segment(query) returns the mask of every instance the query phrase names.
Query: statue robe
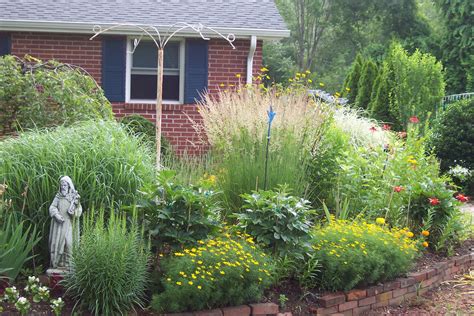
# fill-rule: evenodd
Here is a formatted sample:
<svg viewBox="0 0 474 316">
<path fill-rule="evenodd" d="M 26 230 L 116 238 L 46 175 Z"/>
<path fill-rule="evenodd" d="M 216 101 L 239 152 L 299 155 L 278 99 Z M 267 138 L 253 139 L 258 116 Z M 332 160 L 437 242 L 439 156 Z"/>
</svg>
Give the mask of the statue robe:
<svg viewBox="0 0 474 316">
<path fill-rule="evenodd" d="M 59 192 L 55 197 L 49 209 L 49 212 L 52 219 L 49 237 L 49 241 L 51 264 L 51 268 L 65 267 L 68 265 L 70 256 L 72 251 L 73 242 L 79 242 L 79 218 L 82 213 L 82 206 L 78 203 L 71 214 L 68 213 L 71 203 L 69 199 L 61 194 Z M 64 222 L 60 223 L 53 217 L 57 214 L 59 214 L 64 218 Z"/>
</svg>

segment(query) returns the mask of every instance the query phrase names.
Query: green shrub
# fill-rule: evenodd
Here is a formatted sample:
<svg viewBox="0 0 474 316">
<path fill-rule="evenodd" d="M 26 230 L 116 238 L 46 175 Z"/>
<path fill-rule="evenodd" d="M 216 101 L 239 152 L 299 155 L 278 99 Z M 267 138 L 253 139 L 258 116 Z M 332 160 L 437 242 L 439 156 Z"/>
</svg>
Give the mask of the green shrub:
<svg viewBox="0 0 474 316">
<path fill-rule="evenodd" d="M 384 60 L 381 76 L 377 81 L 378 86 L 372 87 L 377 92 L 376 99 L 371 101 L 371 113 L 376 114 L 375 118 L 383 120 L 393 119 L 392 123 L 398 128 L 406 129 L 409 116 L 416 116 L 423 122 L 429 117 L 429 113 L 433 113 L 444 95 L 444 90 L 445 86 L 441 63 L 429 54 L 424 54 L 417 50 L 410 56 L 399 43 L 393 43 L 387 56 Z M 372 85 L 372 81 L 368 84 Z"/>
<path fill-rule="evenodd" d="M 147 224 L 146 228 L 152 236 L 155 245 L 160 246 L 165 243 L 175 246 L 188 243 L 193 243 L 200 239 L 205 239 L 210 234 L 216 231 L 218 227 L 220 215 L 219 213 L 220 209 L 215 198 L 215 193 L 211 188 L 209 183 L 201 183 L 202 186 L 186 185 L 181 185 L 173 182 L 175 172 L 168 170 L 162 170 L 159 175 L 157 184 L 151 184 L 143 189 L 144 196 L 140 204 L 139 208 L 144 215 Z"/>
<path fill-rule="evenodd" d="M 156 148 L 156 132 L 155 125 L 150 121 L 144 117 L 137 114 L 134 114 L 123 117 L 120 121 L 127 129 L 133 136 L 138 136 L 149 146 Z M 161 138 L 161 155 L 164 156 L 171 153 L 171 146 L 167 139 L 162 135 Z"/>
<path fill-rule="evenodd" d="M 152 181 L 155 172 L 149 150 L 136 139 L 128 135 L 119 124 L 112 121 L 90 121 L 76 124 L 70 127 L 62 127 L 49 131 L 34 131 L 21 134 L 20 137 L 3 140 L 0 147 L 0 182 L 8 184 L 9 188 L 5 195 L 5 199 L 12 199 L 13 210 L 20 212 L 38 226 L 42 236 L 46 236 L 49 229 L 49 207 L 58 189 L 59 178 L 65 174 L 71 177 L 80 196 L 84 211 L 94 205 L 131 204 L 136 200 L 139 188 Z M 43 240 L 44 256 L 48 253 L 46 249 L 47 240 Z"/>
<path fill-rule="evenodd" d="M 0 57 L 0 111 L 0 131 L 7 132 L 12 130 L 36 127 L 49 127 L 92 119 L 112 119 L 113 115 L 110 103 L 104 96 L 103 91 L 93 78 L 78 68 L 53 61 L 44 62 L 28 56 L 24 62 L 12 56 Z"/>
<path fill-rule="evenodd" d="M 224 232 L 222 236 L 215 237 L 207 240 L 199 241 L 197 246 L 186 248 L 179 252 L 175 252 L 161 261 L 163 291 L 153 296 L 151 305 L 153 309 L 162 312 L 173 312 L 192 311 L 245 304 L 259 301 L 263 294 L 264 290 L 270 286 L 273 272 L 273 266 L 270 259 L 255 245 L 251 237 L 247 235 L 234 235 Z"/>
<path fill-rule="evenodd" d="M 361 54 L 358 54 L 352 66 L 350 71 L 345 80 L 343 90 L 343 96 L 346 96 L 349 104 L 355 104 L 356 99 L 358 94 L 359 83 L 363 67 L 365 62 Z"/>
<path fill-rule="evenodd" d="M 331 220 L 327 226 L 315 229 L 313 243 L 314 255 L 319 261 L 322 267 L 319 276 L 319 282 L 313 286 L 335 291 L 340 290 L 349 290 L 357 286 L 361 286 L 391 279 L 408 271 L 414 262 L 417 252 L 417 243 L 409 238 L 405 230 L 394 229 L 390 230 L 384 226 L 362 222 L 352 222 L 341 220 Z"/>
<path fill-rule="evenodd" d="M 100 210 L 98 217 L 94 216 L 94 212 L 90 211 L 84 218 L 82 235 L 79 243 L 75 245 L 71 259 L 71 272 L 65 276 L 64 283 L 67 292 L 83 307 L 95 315 L 110 315 L 125 314 L 136 305 L 142 306 L 147 277 L 147 268 L 149 260 L 149 250 L 145 244 L 135 219 L 133 219 L 131 225 L 127 225 L 126 216 L 116 215 L 112 211 L 106 226 L 104 218 L 104 210 Z"/>
<path fill-rule="evenodd" d="M 303 247 L 308 240 L 311 224 L 310 220 L 315 211 L 310 209 L 309 201 L 288 195 L 285 186 L 276 191 L 256 191 L 251 194 L 243 194 L 242 197 L 245 202 L 240 213 L 235 215 L 238 220 L 237 227 L 238 227 L 254 237 L 258 243 L 266 246 L 279 255 L 296 252 Z"/>
<path fill-rule="evenodd" d="M 378 71 L 378 68 L 375 62 L 369 59 L 365 63 L 362 70 L 360 78 L 358 83 L 357 94 L 355 101 L 355 105 L 360 108 L 367 109 L 371 100 L 371 97 L 373 90 L 374 83 L 376 79 Z"/>
<path fill-rule="evenodd" d="M 4 278 L 14 281 L 25 263 L 31 259 L 32 250 L 41 238 L 34 224 L 27 225 L 25 221 L 18 220 L 17 215 L 9 210 L 6 202 L 0 199 L 0 281 Z M 1 198 L 3 192 L 0 187 L 0 198 Z"/>
<path fill-rule="evenodd" d="M 474 171 L 474 99 L 457 102 L 449 105 L 445 111 L 440 110 L 438 113 L 439 115 L 435 121 L 430 142 L 435 151 L 437 156 L 441 161 L 441 167 L 444 172 L 450 168 L 459 165 Z M 469 189 L 471 194 L 474 194 L 474 176 L 471 175 L 470 179 L 466 179 L 466 185 Z"/>
</svg>

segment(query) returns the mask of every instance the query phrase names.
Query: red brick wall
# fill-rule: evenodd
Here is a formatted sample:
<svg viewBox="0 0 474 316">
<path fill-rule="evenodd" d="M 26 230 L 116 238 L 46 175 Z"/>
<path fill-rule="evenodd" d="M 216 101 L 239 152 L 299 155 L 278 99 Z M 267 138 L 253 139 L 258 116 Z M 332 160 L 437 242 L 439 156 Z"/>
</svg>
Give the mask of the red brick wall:
<svg viewBox="0 0 474 316">
<path fill-rule="evenodd" d="M 229 85 L 236 85 L 239 83 L 246 84 L 247 58 L 250 46 L 250 40 L 237 40 L 234 42 L 235 50 L 224 40 L 211 40 L 209 44 L 209 66 L 208 70 L 209 74 L 208 89 L 211 94 L 215 95 L 219 89 L 225 89 L 229 87 Z M 259 72 L 262 65 L 262 41 L 258 41 L 253 63 L 253 70 L 254 76 Z M 237 73 L 241 75 L 240 79 L 236 77 Z M 224 83 L 224 87 L 220 86 Z"/>
<path fill-rule="evenodd" d="M 93 76 L 100 85 L 101 81 L 101 60 L 102 48 L 101 39 L 89 40 L 90 35 L 76 35 L 26 32 L 11 32 L 12 54 L 22 57 L 26 54 L 44 60 L 55 59 L 62 62 L 80 66 Z M 225 89 L 232 85 L 236 85 L 240 82 L 245 83 L 246 78 L 247 60 L 250 44 L 250 40 L 237 39 L 234 43 L 235 50 L 224 40 L 213 40 L 209 41 L 209 74 L 208 89 L 211 94 L 215 95 L 219 89 Z M 199 139 L 195 132 L 189 118 L 199 123 L 201 119 L 195 105 L 164 105 L 163 110 L 162 129 L 164 134 L 170 141 L 176 151 L 181 152 L 198 153 L 206 150 L 206 146 L 194 146 L 199 143 Z M 114 113 L 119 117 L 136 113 L 144 116 L 152 121 L 155 121 L 155 106 L 151 104 L 129 104 L 121 102 L 112 103 Z M 258 73 L 262 65 L 262 41 L 258 41 L 254 57 L 254 74 Z M 241 79 L 237 78 L 235 74 L 241 74 Z M 224 87 L 219 86 L 224 83 Z"/>
<path fill-rule="evenodd" d="M 102 49 L 101 40 L 89 40 L 90 35 L 76 35 L 60 34 L 13 32 L 11 35 L 11 54 L 21 57 L 27 54 L 40 59 L 45 60 L 54 59 L 81 67 L 94 77 L 99 84 L 101 83 L 101 59 Z"/>
</svg>

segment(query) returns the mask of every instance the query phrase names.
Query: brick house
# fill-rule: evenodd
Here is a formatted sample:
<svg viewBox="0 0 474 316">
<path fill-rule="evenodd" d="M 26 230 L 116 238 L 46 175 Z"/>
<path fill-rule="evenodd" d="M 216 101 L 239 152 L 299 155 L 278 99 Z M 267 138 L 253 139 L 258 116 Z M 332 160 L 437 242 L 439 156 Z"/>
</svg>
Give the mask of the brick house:
<svg viewBox="0 0 474 316">
<path fill-rule="evenodd" d="M 197 139 L 188 117 L 199 122 L 200 118 L 194 103 L 200 92 L 207 91 L 214 95 L 222 84 L 251 83 L 253 77 L 262 66 L 262 41 L 279 39 L 290 35 L 277 9 L 273 0 L 66 0 L 0 0 L 0 55 L 11 54 L 21 57 L 27 54 L 43 60 L 53 59 L 83 67 L 103 87 L 106 97 L 111 101 L 115 115 L 119 117 L 135 113 L 154 121 L 155 117 L 157 50 L 153 43 L 143 38 L 132 55 L 133 41 L 141 35 L 140 31 L 130 26 L 121 26 L 91 41 L 94 26 L 99 25 L 104 28 L 111 25 L 124 24 L 153 25 L 163 34 L 176 22 L 185 22 L 191 24 L 201 23 L 225 35 L 235 34 L 234 49 L 215 33 L 206 30 L 205 35 L 212 38 L 208 41 L 202 40 L 198 34 L 189 29 L 181 31 L 169 42 L 164 51 L 163 112 L 162 131 L 177 151 L 197 151 L 190 143 Z"/>
</svg>

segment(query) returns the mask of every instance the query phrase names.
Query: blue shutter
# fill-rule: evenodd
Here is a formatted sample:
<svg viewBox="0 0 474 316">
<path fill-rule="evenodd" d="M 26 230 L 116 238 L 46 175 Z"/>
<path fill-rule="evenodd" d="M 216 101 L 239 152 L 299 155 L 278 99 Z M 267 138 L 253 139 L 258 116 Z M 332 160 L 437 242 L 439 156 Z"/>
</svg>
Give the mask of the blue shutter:
<svg viewBox="0 0 474 316">
<path fill-rule="evenodd" d="M 11 45 L 10 36 L 6 34 L 0 34 L 0 56 L 7 55 L 11 53 Z"/>
<path fill-rule="evenodd" d="M 185 103 L 194 103 L 195 101 L 200 99 L 200 93 L 204 92 L 207 88 L 208 80 L 208 41 L 190 39 L 186 41 L 185 68 L 185 77 L 184 100 Z"/>
<path fill-rule="evenodd" d="M 113 38 L 104 38 L 102 42 L 102 86 L 105 96 L 112 102 L 121 102 L 125 101 L 125 85 L 126 63 L 126 38 Z"/>
</svg>

